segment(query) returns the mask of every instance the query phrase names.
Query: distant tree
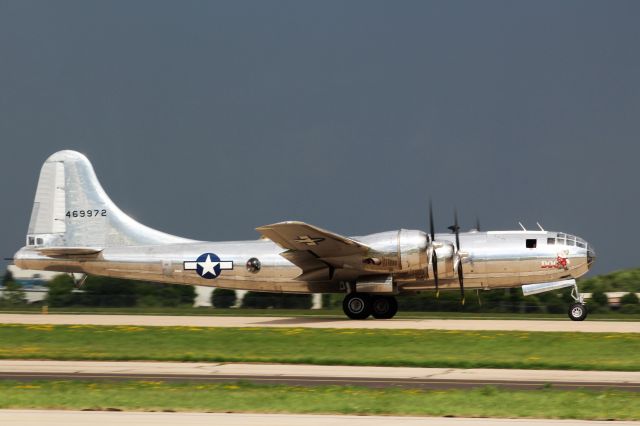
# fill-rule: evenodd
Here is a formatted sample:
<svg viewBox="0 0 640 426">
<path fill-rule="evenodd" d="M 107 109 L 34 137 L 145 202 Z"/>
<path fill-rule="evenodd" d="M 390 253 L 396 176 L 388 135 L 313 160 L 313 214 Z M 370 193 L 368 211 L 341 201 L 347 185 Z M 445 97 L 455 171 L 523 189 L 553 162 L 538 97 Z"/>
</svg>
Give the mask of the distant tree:
<svg viewBox="0 0 640 426">
<path fill-rule="evenodd" d="M 625 304 L 620 307 L 620 308 L 619 312 L 625 314 L 640 314 L 640 304 Z"/>
<path fill-rule="evenodd" d="M 131 280 L 119 279 L 109 277 L 89 276 L 82 287 L 83 293 L 79 300 L 80 304 L 86 306 L 109 307 L 129 307 L 136 305 L 135 283 Z"/>
<path fill-rule="evenodd" d="M 549 313 L 562 313 L 566 312 L 567 307 L 564 301 L 561 293 L 557 292 L 546 292 L 538 295 L 541 305 L 542 311 Z"/>
<path fill-rule="evenodd" d="M 632 292 L 626 294 L 621 297 L 620 302 L 620 312 L 624 314 L 636 314 L 640 313 L 640 302 L 637 295 Z"/>
<path fill-rule="evenodd" d="M 620 304 L 623 305 L 636 305 L 640 303 L 640 301 L 638 297 L 633 291 L 622 296 L 620 300 Z"/>
<path fill-rule="evenodd" d="M 76 297 L 73 293 L 74 287 L 73 279 L 68 274 L 61 274 L 49 281 L 47 285 L 49 290 L 45 302 L 46 304 L 53 307 L 63 307 L 73 305 L 75 301 Z"/>
<path fill-rule="evenodd" d="M 211 300 L 212 305 L 216 308 L 229 308 L 235 305 L 237 299 L 235 290 L 218 288 L 215 288 L 212 293 Z"/>
<path fill-rule="evenodd" d="M 279 293 L 257 292 L 247 292 L 243 298 L 242 307 L 245 308 L 257 308 L 261 309 L 266 308 L 274 308 L 278 309 L 285 308 L 306 309 L 310 309 L 312 305 L 312 299 L 310 294 L 291 294 Z"/>
<path fill-rule="evenodd" d="M 2 284 L 4 286 L 9 282 L 13 282 L 15 281 L 13 275 L 9 269 L 6 269 L 5 273 L 3 277 Z"/>
<path fill-rule="evenodd" d="M 2 296 L 0 296 L 0 305 L 5 306 L 14 306 L 25 305 L 27 302 L 26 294 L 22 285 L 14 281 L 5 281 L 3 287 Z"/>
<path fill-rule="evenodd" d="M 174 307 L 184 305 L 193 305 L 196 296 L 195 287 L 187 285 L 168 284 L 102 277 L 90 276 L 83 288 L 85 292 L 82 299 L 82 304 L 88 306 L 119 307 L 144 306 L 151 306 Z"/>
<path fill-rule="evenodd" d="M 313 302 L 311 294 L 287 294 L 281 293 L 276 295 L 276 308 L 295 309 L 311 309 Z"/>
<path fill-rule="evenodd" d="M 256 308 L 260 309 L 269 308 L 273 308 L 273 299 L 271 293 L 266 293 L 249 291 L 243 296 L 241 308 Z"/>
<path fill-rule="evenodd" d="M 640 268 L 622 270 L 603 275 L 599 275 L 585 279 L 579 280 L 580 289 L 585 292 L 592 292 L 599 290 L 607 292 L 610 291 L 617 291 L 640 292 Z"/>
<path fill-rule="evenodd" d="M 594 312 L 601 311 L 609 311 L 609 301 L 607 296 L 602 290 L 597 290 L 592 293 L 592 296 L 590 301 L 592 306 L 594 306 Z"/>
<path fill-rule="evenodd" d="M 602 291 L 597 291 L 593 292 L 592 295 L 591 299 L 592 303 L 602 306 L 605 306 L 609 304 L 609 301 L 607 295 Z"/>
<path fill-rule="evenodd" d="M 133 282 L 133 290 L 136 300 L 136 305 L 141 306 L 153 306 L 174 307 L 187 305 L 192 306 L 196 296 L 195 287 L 188 285 L 167 284 L 148 282 Z"/>
</svg>

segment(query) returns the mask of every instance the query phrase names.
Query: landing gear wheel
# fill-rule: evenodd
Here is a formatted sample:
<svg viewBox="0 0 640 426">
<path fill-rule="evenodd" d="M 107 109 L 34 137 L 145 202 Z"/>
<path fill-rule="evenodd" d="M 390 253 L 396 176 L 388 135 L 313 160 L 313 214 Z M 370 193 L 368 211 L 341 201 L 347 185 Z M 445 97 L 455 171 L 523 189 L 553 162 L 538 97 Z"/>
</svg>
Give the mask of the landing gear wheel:
<svg viewBox="0 0 640 426">
<path fill-rule="evenodd" d="M 585 305 L 581 303 L 573 303 L 570 307 L 568 313 L 569 318 L 574 321 L 583 321 L 587 316 L 587 310 Z"/>
<path fill-rule="evenodd" d="M 376 296 L 372 298 L 371 306 L 372 316 L 377 319 L 389 319 L 393 317 L 397 312 L 398 308 L 397 300 L 392 296 Z"/>
<path fill-rule="evenodd" d="M 353 293 L 346 295 L 343 301 L 343 310 L 346 315 L 351 319 L 355 319 L 359 320 L 366 319 L 370 315 L 371 311 L 371 299 L 368 294 L 360 293 Z"/>
</svg>

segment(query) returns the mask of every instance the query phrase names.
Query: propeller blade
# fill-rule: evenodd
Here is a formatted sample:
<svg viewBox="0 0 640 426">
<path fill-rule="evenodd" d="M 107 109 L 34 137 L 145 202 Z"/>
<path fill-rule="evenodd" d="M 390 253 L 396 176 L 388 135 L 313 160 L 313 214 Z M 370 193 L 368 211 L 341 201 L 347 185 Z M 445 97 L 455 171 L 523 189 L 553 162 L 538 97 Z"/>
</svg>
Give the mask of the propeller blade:
<svg viewBox="0 0 640 426">
<path fill-rule="evenodd" d="M 461 298 L 461 304 L 464 305 L 465 303 L 464 282 L 462 260 L 463 259 L 459 258 L 458 269 L 458 277 L 460 286 Z"/>
<path fill-rule="evenodd" d="M 436 252 L 434 247 L 432 250 L 432 264 L 434 276 L 434 280 L 436 293 L 436 298 L 439 298 L 439 282 L 437 264 L 437 257 Z"/>
<path fill-rule="evenodd" d="M 454 209 L 454 221 L 453 230 L 455 234 L 456 248 L 457 252 L 458 251 L 460 250 L 459 235 L 459 226 L 458 222 L 457 209 Z"/>
<path fill-rule="evenodd" d="M 437 267 L 437 255 L 433 244 L 435 237 L 435 230 L 433 212 L 432 204 L 432 200 L 430 198 L 429 203 L 429 220 L 430 232 L 432 248 L 432 264 L 436 294 L 436 298 L 439 298 L 439 281 Z"/>
<path fill-rule="evenodd" d="M 456 251 L 458 271 L 458 278 L 460 286 L 461 298 L 461 303 L 463 306 L 465 302 L 464 289 L 464 279 L 463 272 L 462 259 L 459 253 L 460 249 L 459 230 L 458 217 L 457 213 L 457 209 L 454 209 L 454 222 L 453 229 L 454 227 L 456 246 Z"/>
<path fill-rule="evenodd" d="M 433 242 L 435 236 L 434 225 L 433 211 L 432 206 L 432 202 L 430 198 L 429 203 L 429 219 L 430 231 L 431 241 Z"/>
<path fill-rule="evenodd" d="M 481 231 L 480 222 L 479 218 L 476 215 L 476 229 L 479 233 Z"/>
</svg>

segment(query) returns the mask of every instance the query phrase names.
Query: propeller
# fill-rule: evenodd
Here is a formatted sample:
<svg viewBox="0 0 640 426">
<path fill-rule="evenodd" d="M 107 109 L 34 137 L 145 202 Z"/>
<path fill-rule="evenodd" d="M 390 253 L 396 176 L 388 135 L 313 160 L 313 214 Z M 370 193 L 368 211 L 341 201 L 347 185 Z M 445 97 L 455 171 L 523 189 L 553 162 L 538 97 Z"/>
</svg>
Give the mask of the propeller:
<svg viewBox="0 0 640 426">
<path fill-rule="evenodd" d="M 456 252 L 456 257 L 458 277 L 460 287 L 461 297 L 461 303 L 463 306 L 465 302 L 464 287 L 464 278 L 463 273 L 462 258 L 460 254 L 459 226 L 458 223 L 457 209 L 454 209 L 454 225 L 448 228 L 455 232 Z"/>
<path fill-rule="evenodd" d="M 433 215 L 432 202 L 433 201 L 429 200 L 429 217 L 430 233 L 432 250 L 431 253 L 431 259 L 434 277 L 435 288 L 436 292 L 436 298 L 439 298 L 439 281 L 437 267 L 437 256 L 435 247 L 434 243 L 435 239 L 434 220 Z"/>
</svg>

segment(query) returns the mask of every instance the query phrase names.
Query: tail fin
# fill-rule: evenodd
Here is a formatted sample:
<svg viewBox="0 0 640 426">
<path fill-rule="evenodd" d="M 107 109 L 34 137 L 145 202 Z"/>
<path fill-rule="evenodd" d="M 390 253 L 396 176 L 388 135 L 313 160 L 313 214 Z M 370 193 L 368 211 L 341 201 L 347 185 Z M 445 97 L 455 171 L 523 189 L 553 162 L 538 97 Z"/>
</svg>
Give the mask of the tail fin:
<svg viewBox="0 0 640 426">
<path fill-rule="evenodd" d="M 75 151 L 65 150 L 54 154 L 46 160 L 41 170 L 27 236 L 27 246 L 62 248 L 76 248 L 89 247 L 99 249 L 112 246 L 124 246 L 184 242 L 191 241 L 154 230 L 135 221 L 120 210 L 110 199 L 102 188 L 88 159 L 83 155 Z"/>
</svg>

